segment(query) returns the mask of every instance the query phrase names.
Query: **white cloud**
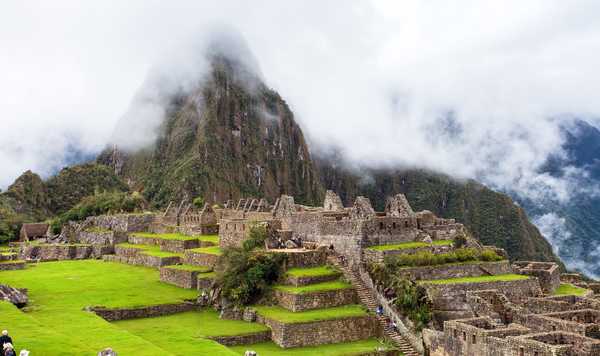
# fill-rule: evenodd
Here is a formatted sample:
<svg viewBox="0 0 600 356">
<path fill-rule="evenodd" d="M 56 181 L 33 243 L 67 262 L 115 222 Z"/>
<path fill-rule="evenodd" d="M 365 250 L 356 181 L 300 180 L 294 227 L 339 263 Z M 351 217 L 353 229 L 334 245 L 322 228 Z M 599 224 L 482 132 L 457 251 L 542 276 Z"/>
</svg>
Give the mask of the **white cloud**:
<svg viewBox="0 0 600 356">
<path fill-rule="evenodd" d="M 431 168 L 459 177 L 476 177 L 498 188 L 512 189 L 531 196 L 552 194 L 564 201 L 574 187 L 568 179 L 559 179 L 535 173 L 546 157 L 559 149 L 562 140 L 558 126 L 570 117 L 600 117 L 600 73 L 596 68 L 600 58 L 600 24 L 595 18 L 600 5 L 592 1 L 502 1 L 463 1 L 460 6 L 442 1 L 330 1 L 326 2 L 252 1 L 179 1 L 98 1 L 6 2 L 0 15 L 0 162 L 0 186 L 6 186 L 27 168 L 46 175 L 63 163 L 63 154 L 73 137 L 82 150 L 95 152 L 105 146 L 121 116 L 145 120 L 135 128 L 151 134 L 163 108 L 129 106 L 150 70 L 157 66 L 174 75 L 174 81 L 199 73 L 204 65 L 183 44 L 196 44 L 214 24 L 234 27 L 243 35 L 261 67 L 262 76 L 289 102 L 312 144 L 340 146 L 350 161 L 374 165 L 394 165 Z M 127 136 L 134 129 L 117 130 Z"/>
</svg>

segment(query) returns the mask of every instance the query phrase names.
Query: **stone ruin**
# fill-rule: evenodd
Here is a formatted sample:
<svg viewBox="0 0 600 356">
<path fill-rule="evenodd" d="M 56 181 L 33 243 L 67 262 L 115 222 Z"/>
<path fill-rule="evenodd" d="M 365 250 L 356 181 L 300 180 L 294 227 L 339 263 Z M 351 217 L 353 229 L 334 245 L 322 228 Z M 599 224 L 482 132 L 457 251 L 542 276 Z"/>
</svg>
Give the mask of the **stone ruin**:
<svg viewBox="0 0 600 356">
<path fill-rule="evenodd" d="M 28 293 L 27 289 L 19 289 L 6 285 L 0 284 L 0 300 L 8 301 L 9 302 L 20 308 L 24 307 L 28 302 Z"/>
<path fill-rule="evenodd" d="M 344 207 L 341 198 L 331 190 L 327 190 L 325 196 L 324 204 L 323 209 L 326 211 L 343 211 Z"/>
</svg>

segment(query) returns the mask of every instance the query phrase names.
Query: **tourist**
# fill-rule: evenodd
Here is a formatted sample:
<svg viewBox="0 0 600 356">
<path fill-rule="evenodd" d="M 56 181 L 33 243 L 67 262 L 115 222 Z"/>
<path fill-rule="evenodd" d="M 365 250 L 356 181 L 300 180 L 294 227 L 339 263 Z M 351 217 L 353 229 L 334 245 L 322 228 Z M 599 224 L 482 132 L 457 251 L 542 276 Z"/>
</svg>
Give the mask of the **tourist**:
<svg viewBox="0 0 600 356">
<path fill-rule="evenodd" d="M 378 305 L 376 309 L 376 313 L 378 316 L 382 316 L 383 314 L 383 307 L 380 305 Z"/>
<path fill-rule="evenodd" d="M 4 351 L 3 356 L 16 356 L 12 343 L 5 343 L 3 346 Z"/>
<path fill-rule="evenodd" d="M 7 343 L 13 344 L 13 341 L 9 335 L 7 330 L 3 330 L 2 333 L 2 335 L 0 337 L 0 345 L 3 345 Z"/>
<path fill-rule="evenodd" d="M 20 351 L 19 356 L 29 356 L 30 352 L 27 350 L 24 349 Z"/>
</svg>

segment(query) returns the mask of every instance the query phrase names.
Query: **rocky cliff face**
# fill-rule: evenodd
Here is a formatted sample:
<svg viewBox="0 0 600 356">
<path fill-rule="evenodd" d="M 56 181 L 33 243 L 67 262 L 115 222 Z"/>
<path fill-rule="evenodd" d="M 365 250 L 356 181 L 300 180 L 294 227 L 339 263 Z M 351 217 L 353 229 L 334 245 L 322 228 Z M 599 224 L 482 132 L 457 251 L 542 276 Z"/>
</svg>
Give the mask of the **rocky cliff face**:
<svg viewBox="0 0 600 356">
<path fill-rule="evenodd" d="M 278 94 L 268 88 L 255 76 L 249 84 L 248 75 L 239 63 L 220 57 L 212 58 L 212 70 L 202 85 L 189 95 L 175 99 L 154 146 L 150 148 L 131 153 L 120 152 L 118 148 L 109 149 L 99 156 L 98 161 L 114 168 L 134 189 L 143 191 L 146 198 L 156 206 L 164 206 L 172 199 L 189 199 L 202 195 L 207 202 L 217 202 L 244 197 L 265 197 L 272 202 L 281 194 L 294 195 L 299 203 L 315 203 L 319 201 L 323 192 L 307 146 L 301 130 L 294 120 L 293 114 Z"/>
<path fill-rule="evenodd" d="M 524 210 L 513 202 L 507 195 L 493 191 L 472 180 L 461 182 L 440 174 L 419 170 L 381 170 L 367 169 L 358 173 L 333 165 L 331 159 L 320 159 L 318 163 L 323 184 L 326 188 L 338 191 L 347 206 L 359 195 L 364 195 L 371 199 L 376 210 L 382 210 L 386 197 L 398 193 L 404 193 L 415 211 L 429 210 L 444 218 L 453 218 L 466 225 L 473 235 L 485 244 L 497 246 L 506 249 L 512 260 L 524 260 L 561 261 L 553 253 L 551 246 L 529 220 Z"/>
</svg>

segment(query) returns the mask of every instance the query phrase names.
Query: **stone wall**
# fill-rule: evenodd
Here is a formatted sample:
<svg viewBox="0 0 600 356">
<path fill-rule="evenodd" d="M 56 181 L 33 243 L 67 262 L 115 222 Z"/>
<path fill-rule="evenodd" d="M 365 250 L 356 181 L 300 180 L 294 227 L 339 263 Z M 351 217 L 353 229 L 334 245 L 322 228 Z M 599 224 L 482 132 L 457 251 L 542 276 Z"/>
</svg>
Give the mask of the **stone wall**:
<svg viewBox="0 0 600 356">
<path fill-rule="evenodd" d="M 115 232 L 108 230 L 104 231 L 82 230 L 77 233 L 77 241 L 84 244 L 109 245 L 113 245 L 118 243 L 125 242 L 125 236 L 117 234 Z"/>
<path fill-rule="evenodd" d="M 90 222 L 92 226 L 96 226 L 103 229 L 111 230 L 117 232 L 142 232 L 149 231 L 150 225 L 154 222 L 156 217 L 155 214 L 149 213 L 143 214 L 126 214 L 108 215 L 94 216 L 86 219 L 86 223 Z"/>
<path fill-rule="evenodd" d="M 557 330 L 579 334 L 598 339 L 600 336 L 600 311 L 589 309 L 581 309 L 581 310 L 542 314 L 531 314 L 527 315 L 522 318 L 524 325 L 538 331 Z"/>
<path fill-rule="evenodd" d="M 264 331 L 250 334 L 229 336 L 221 336 L 211 337 L 207 338 L 226 346 L 247 345 L 271 341 L 271 330 L 266 330 L 268 331 Z"/>
<path fill-rule="evenodd" d="M 313 267 L 320 266 L 327 264 L 327 251 L 323 250 L 271 250 L 275 253 L 284 253 L 287 257 L 286 265 L 286 269 L 293 268 Z"/>
<path fill-rule="evenodd" d="M 58 260 L 90 259 L 99 258 L 107 254 L 113 253 L 113 247 L 104 245 L 89 245 L 77 244 L 73 245 L 69 244 L 44 244 L 32 245 L 24 244 L 21 248 L 20 255 L 22 259 L 27 260 L 53 261 Z"/>
<path fill-rule="evenodd" d="M 513 273 L 512 268 L 508 261 L 500 261 L 498 262 L 478 262 L 459 264 L 451 264 L 430 266 L 402 268 L 398 269 L 401 274 L 407 276 L 411 279 L 420 280 L 444 279 L 451 278 L 474 277 L 489 275 L 496 275 Z"/>
<path fill-rule="evenodd" d="M 273 320 L 259 317 L 258 321 L 268 325 L 272 331 L 272 340 L 281 347 L 285 348 L 309 346 L 313 346 L 325 344 L 355 341 L 365 339 L 379 335 L 379 324 L 374 316 L 344 318 L 304 323 L 290 323 L 286 324 Z"/>
<path fill-rule="evenodd" d="M 191 271 L 174 268 L 170 268 L 168 266 L 160 268 L 160 280 L 163 282 L 178 286 L 179 287 L 189 289 L 196 289 L 198 284 L 197 282 L 198 280 L 199 271 Z"/>
<path fill-rule="evenodd" d="M 196 310 L 198 309 L 198 305 L 192 302 L 181 302 L 183 303 L 166 304 L 156 305 L 134 308 L 108 308 L 99 306 L 89 308 L 89 310 L 108 321 L 114 321 L 141 318 L 145 318 L 161 316 Z"/>
<path fill-rule="evenodd" d="M 358 299 L 355 290 L 351 288 L 336 290 L 311 293 L 296 294 L 278 290 L 275 291 L 275 298 L 280 306 L 294 312 L 323 308 L 328 308 L 356 303 Z"/>
<path fill-rule="evenodd" d="M 20 270 L 25 268 L 27 264 L 23 261 L 15 260 L 11 260 L 13 261 L 5 261 L 1 263 L 0 264 L 0 271 L 15 270 Z"/>
<path fill-rule="evenodd" d="M 283 283 L 287 285 L 300 286 L 324 282 L 331 281 L 339 279 L 342 274 L 339 271 L 338 273 L 334 273 L 330 275 L 318 276 L 302 276 L 298 277 L 292 276 L 286 276 Z"/>
<path fill-rule="evenodd" d="M 515 262 L 513 266 L 517 273 L 537 277 L 544 292 L 550 294 L 560 286 L 560 269 L 558 264 L 550 262 L 533 262 L 526 261 L 522 262 Z"/>
<path fill-rule="evenodd" d="M 220 256 L 212 254 L 202 253 L 188 250 L 184 252 L 182 260 L 184 264 L 199 266 L 206 266 L 213 267 L 217 262 Z"/>
</svg>

